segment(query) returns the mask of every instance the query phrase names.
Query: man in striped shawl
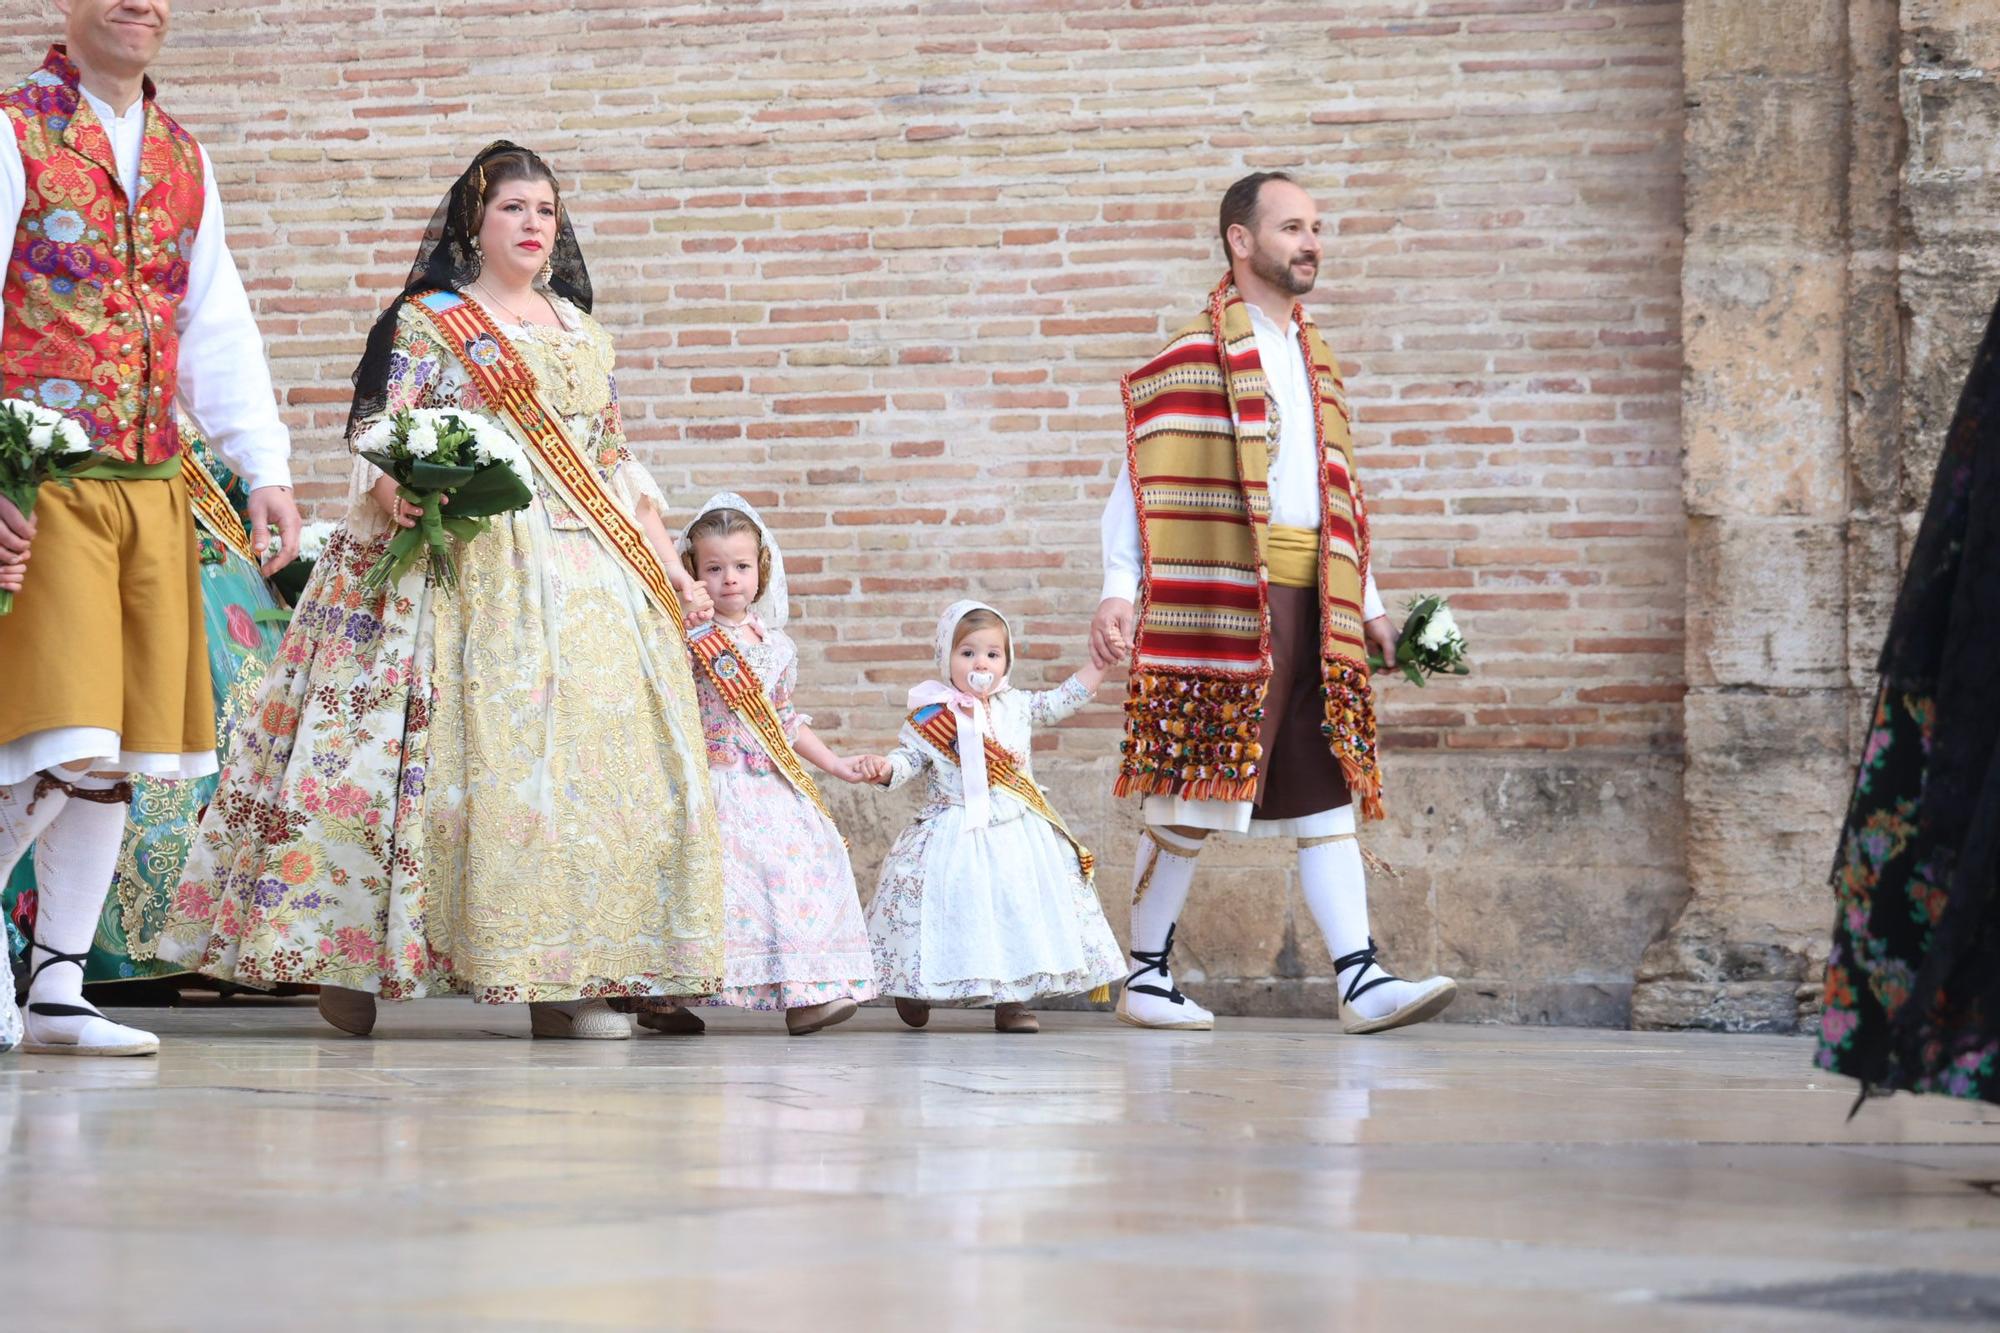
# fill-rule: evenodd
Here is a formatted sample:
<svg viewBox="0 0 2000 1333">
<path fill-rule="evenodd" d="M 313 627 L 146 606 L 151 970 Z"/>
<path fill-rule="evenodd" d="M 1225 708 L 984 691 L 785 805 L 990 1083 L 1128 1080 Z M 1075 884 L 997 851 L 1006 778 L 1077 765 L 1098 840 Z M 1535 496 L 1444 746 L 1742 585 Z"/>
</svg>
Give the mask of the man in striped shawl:
<svg viewBox="0 0 2000 1333">
<path fill-rule="evenodd" d="M 1219 224 L 1231 267 L 1198 317 L 1175 333 L 1159 355 L 1124 380 L 1128 455 L 1102 519 L 1106 579 L 1092 634 L 1093 660 L 1108 666 L 1133 644 L 1119 795 L 1141 795 L 1145 828 L 1136 863 L 1129 974 L 1117 1014 L 1138 1027 L 1210 1029 L 1214 1017 L 1175 987 L 1168 960 L 1203 840 L 1213 831 L 1296 838 L 1304 896 L 1333 954 L 1342 1022 L 1348 1032 L 1377 1032 L 1435 1017 L 1456 995 L 1451 979 L 1402 980 L 1380 968 L 1368 925 L 1365 872 L 1354 815 L 1382 816 L 1368 661 L 1370 647 L 1393 663 L 1398 641 L 1370 574 L 1368 518 L 1354 464 L 1347 398 L 1332 354 L 1298 299 L 1314 287 L 1321 253 L 1317 210 L 1309 194 L 1281 172 L 1240 179 L 1224 196 Z"/>
</svg>

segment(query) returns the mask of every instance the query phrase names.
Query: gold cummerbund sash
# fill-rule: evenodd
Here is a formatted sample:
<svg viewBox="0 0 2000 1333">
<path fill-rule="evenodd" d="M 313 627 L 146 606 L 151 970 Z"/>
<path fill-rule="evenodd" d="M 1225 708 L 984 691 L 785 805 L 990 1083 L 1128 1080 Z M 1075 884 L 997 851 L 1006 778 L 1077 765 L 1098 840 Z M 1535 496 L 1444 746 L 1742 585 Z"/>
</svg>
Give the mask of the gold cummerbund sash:
<svg viewBox="0 0 2000 1333">
<path fill-rule="evenodd" d="M 1287 526 L 1273 523 L 1269 525 L 1266 543 L 1267 576 L 1271 584 L 1290 588 L 1315 589 L 1319 587 L 1320 559 L 1320 533 L 1318 529 Z"/>
</svg>

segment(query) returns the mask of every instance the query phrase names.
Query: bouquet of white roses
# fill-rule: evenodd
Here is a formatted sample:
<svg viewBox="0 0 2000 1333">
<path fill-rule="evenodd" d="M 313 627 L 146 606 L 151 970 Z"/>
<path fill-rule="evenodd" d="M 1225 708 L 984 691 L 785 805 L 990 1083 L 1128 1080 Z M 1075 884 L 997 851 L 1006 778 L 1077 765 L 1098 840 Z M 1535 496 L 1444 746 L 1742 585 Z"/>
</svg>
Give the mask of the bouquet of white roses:
<svg viewBox="0 0 2000 1333">
<path fill-rule="evenodd" d="M 1424 686 L 1430 676 L 1439 674 L 1466 675 L 1471 671 L 1466 659 L 1467 645 L 1452 615 L 1447 597 L 1439 594 L 1426 594 L 1412 601 L 1399 639 L 1397 664 L 1406 678 L 1419 687 Z M 1370 652 L 1370 667 L 1378 670 L 1386 666 L 1381 658 Z"/>
<path fill-rule="evenodd" d="M 327 543 L 338 524 L 331 521 L 318 521 L 304 525 L 301 532 L 298 559 L 310 564 L 315 563 L 324 552 Z"/>
<path fill-rule="evenodd" d="M 427 551 L 432 575 L 444 588 L 456 588 L 458 575 L 449 550 L 449 538 L 468 541 L 486 530 L 490 516 L 527 508 L 533 499 L 529 461 L 512 435 L 475 413 L 430 409 L 402 411 L 378 421 L 356 440 L 357 451 L 397 481 L 401 498 L 422 510 L 415 527 L 398 530 L 385 553 L 364 577 L 365 587 L 376 588 L 399 579 Z"/>
<path fill-rule="evenodd" d="M 64 485 L 96 460 L 84 429 L 61 412 L 21 399 L 0 400 L 0 495 L 4 495 L 24 516 L 32 516 L 42 483 L 52 481 Z M 13 593 L 0 589 L 0 616 L 11 612 L 14 600 Z"/>
</svg>

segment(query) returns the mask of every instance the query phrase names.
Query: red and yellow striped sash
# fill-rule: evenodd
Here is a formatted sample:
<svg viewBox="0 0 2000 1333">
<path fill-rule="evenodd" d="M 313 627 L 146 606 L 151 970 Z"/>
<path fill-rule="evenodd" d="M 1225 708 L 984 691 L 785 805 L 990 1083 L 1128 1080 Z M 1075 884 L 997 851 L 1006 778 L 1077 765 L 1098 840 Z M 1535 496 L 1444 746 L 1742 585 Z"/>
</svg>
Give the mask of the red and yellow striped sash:
<svg viewBox="0 0 2000 1333">
<path fill-rule="evenodd" d="M 180 470 L 189 490 L 192 511 L 197 519 L 214 537 L 254 566 L 261 563 L 253 551 L 245 523 L 226 493 L 199 456 L 196 446 L 198 438 L 186 421 L 180 423 L 184 465 Z"/>
<path fill-rule="evenodd" d="M 785 733 L 781 719 L 754 670 L 734 648 L 722 627 L 709 622 L 689 632 L 687 638 L 692 658 L 730 710 L 747 725 L 777 768 L 833 825 L 834 819 L 813 779 Z"/>
<path fill-rule="evenodd" d="M 529 454 L 544 477 L 575 512 L 583 516 L 606 547 L 626 565 L 658 607 L 678 628 L 683 614 L 665 566 L 643 533 L 606 491 L 596 470 L 565 432 L 559 417 L 540 402 L 532 373 L 510 342 L 477 304 L 447 290 L 417 296 L 413 302 L 437 330 L 444 344 L 453 352 L 488 405 L 512 422 L 529 445 Z"/>
<path fill-rule="evenodd" d="M 983 746 L 990 786 L 1014 796 L 1046 822 L 1073 847 L 1084 879 L 1089 880 L 1094 876 L 1095 857 L 1067 827 L 1060 815 L 1048 802 L 1040 787 L 1024 772 L 1013 755 L 990 737 L 985 737 Z M 941 704 L 929 704 L 909 715 L 909 724 L 918 735 L 953 763 L 957 763 L 958 718 L 953 711 Z"/>
</svg>

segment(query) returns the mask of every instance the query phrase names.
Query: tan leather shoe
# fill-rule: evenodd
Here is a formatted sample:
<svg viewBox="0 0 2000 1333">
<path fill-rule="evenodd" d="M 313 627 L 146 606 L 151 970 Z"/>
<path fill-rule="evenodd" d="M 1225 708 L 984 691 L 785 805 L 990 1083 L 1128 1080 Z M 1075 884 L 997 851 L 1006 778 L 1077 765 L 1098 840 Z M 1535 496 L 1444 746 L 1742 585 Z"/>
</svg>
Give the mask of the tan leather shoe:
<svg viewBox="0 0 2000 1333">
<path fill-rule="evenodd" d="M 377 1019 L 377 998 L 371 993 L 354 989 L 321 984 L 317 999 L 318 1012 L 325 1022 L 336 1028 L 351 1035 L 366 1037 L 370 1035 Z"/>
<path fill-rule="evenodd" d="M 683 1006 L 676 1005 L 671 1008 L 658 1010 L 643 1010 L 638 1014 L 637 1021 L 640 1027 L 666 1035 L 683 1036 L 697 1036 L 705 1033 L 705 1022 L 701 1017 Z"/>
<path fill-rule="evenodd" d="M 1003 1003 L 996 1006 L 994 1013 L 995 1030 L 1002 1033 L 1023 1034 L 1033 1034 L 1040 1032 L 1039 1019 L 1022 1003 Z"/>
<path fill-rule="evenodd" d="M 808 1035 L 848 1020 L 858 1012 L 859 1005 L 852 998 L 843 997 L 823 1003 L 786 1010 L 785 1017 L 788 1032 L 794 1036 Z"/>
</svg>

